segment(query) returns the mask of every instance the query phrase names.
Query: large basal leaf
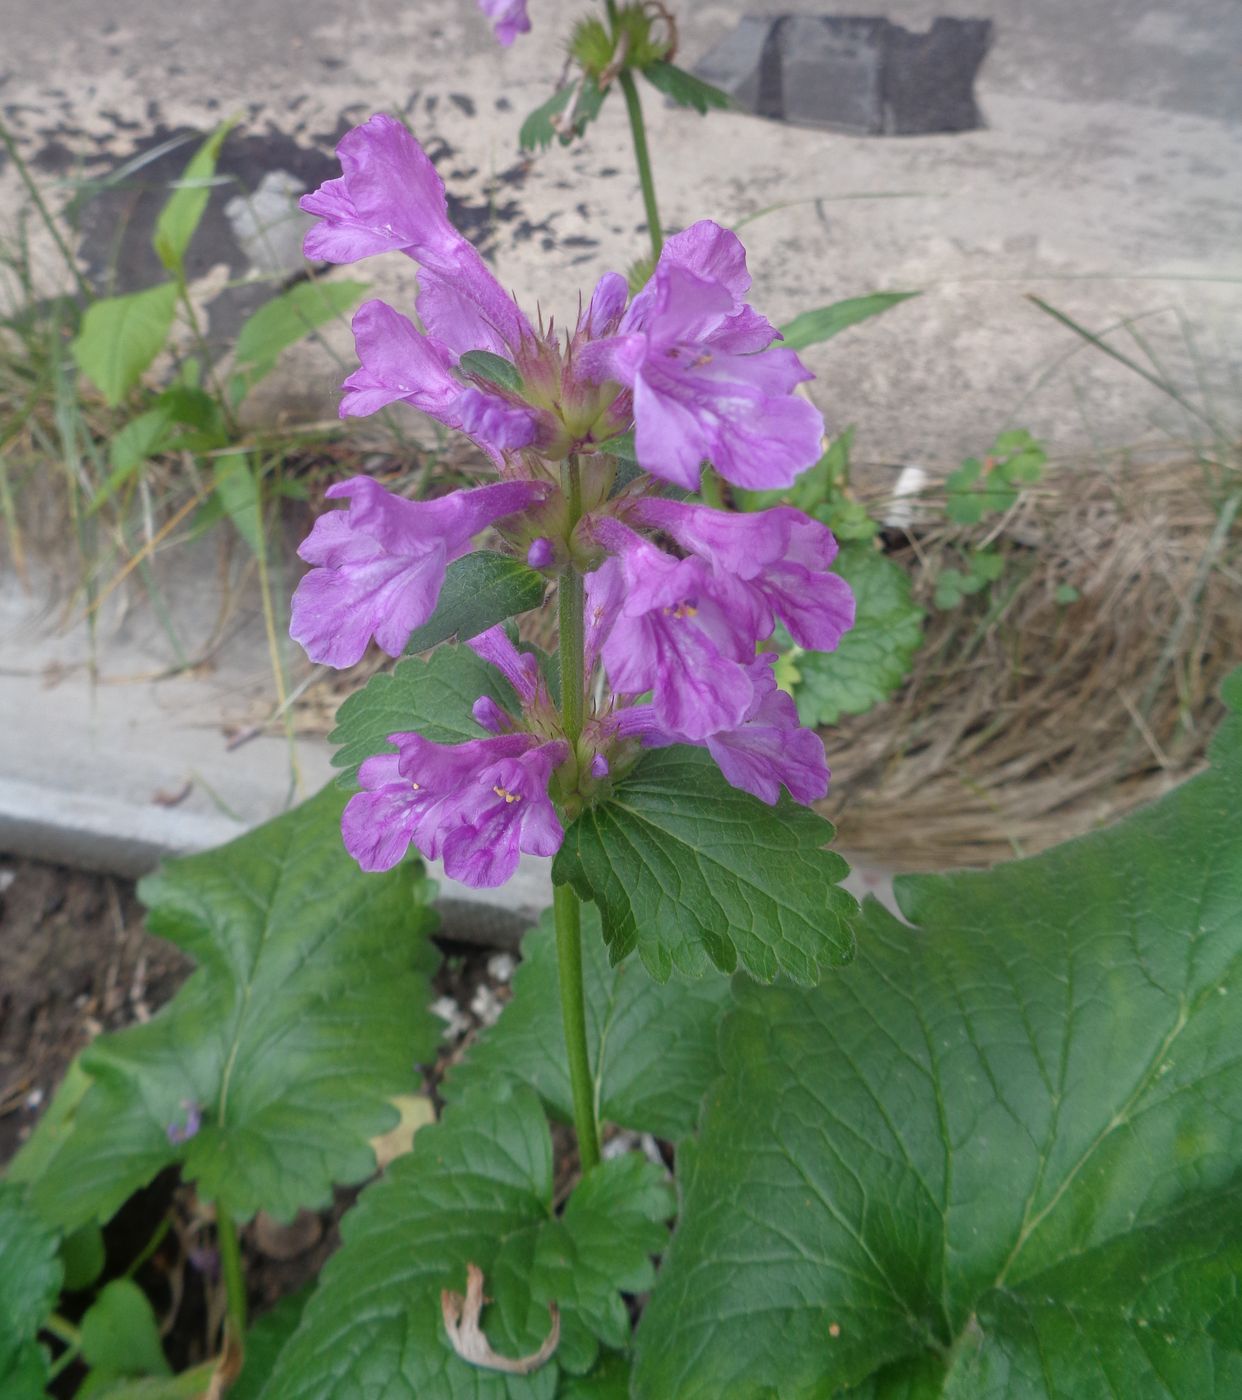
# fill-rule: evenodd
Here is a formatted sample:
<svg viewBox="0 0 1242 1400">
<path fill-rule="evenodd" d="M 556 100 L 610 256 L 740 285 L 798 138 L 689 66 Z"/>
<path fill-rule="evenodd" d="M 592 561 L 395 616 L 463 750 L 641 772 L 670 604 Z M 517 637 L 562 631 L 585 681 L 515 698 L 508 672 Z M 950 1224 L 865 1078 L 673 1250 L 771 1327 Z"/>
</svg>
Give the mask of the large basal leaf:
<svg viewBox="0 0 1242 1400">
<path fill-rule="evenodd" d="M 675 1198 L 661 1171 L 635 1153 L 596 1167 L 577 1187 L 560 1216 L 553 1215 L 553 1148 L 540 1100 L 527 1088 L 505 1084 L 470 1095 L 448 1109 L 442 1123 L 419 1131 L 411 1153 L 398 1159 L 342 1222 L 343 1245 L 327 1264 L 298 1330 L 283 1352 L 261 1400 L 350 1400 L 373 1395 L 392 1400 L 553 1400 L 559 1375 L 590 1372 L 603 1346 L 622 1349 L 629 1339 L 629 1317 L 621 1293 L 649 1289 L 654 1277 L 650 1256 L 662 1249 Z M 464 1294 L 469 1263 L 483 1271 L 487 1304 L 482 1325 L 495 1352 L 510 1359 L 532 1354 L 549 1331 L 549 1301 L 560 1309 L 560 1340 L 552 1359 L 525 1378 L 474 1368 L 453 1352 L 442 1321 L 441 1289 Z"/>
<path fill-rule="evenodd" d="M 726 1076 L 715 1088 L 684 1194 L 684 1213 L 639 1334 L 638 1397 L 827 1396 L 855 1384 L 860 1396 L 989 1400 L 1209 1400 L 1242 1395 L 1242 1059 L 1242 716 L 1233 715 L 1217 738 L 1214 769 L 1109 831 L 989 872 L 901 880 L 897 895 L 913 929 L 869 902 L 853 967 L 814 991 L 736 983 L 739 1004 L 722 1037 Z M 1242 675 L 1236 676 L 1232 703 L 1242 707 Z"/>
<path fill-rule="evenodd" d="M 810 726 L 835 724 L 842 714 L 861 714 L 888 697 L 902 682 L 922 641 L 924 613 L 913 601 L 909 576 L 900 566 L 875 549 L 870 541 L 858 541 L 841 548 L 833 570 L 848 581 L 856 599 L 856 622 L 833 653 L 805 652 L 797 656 L 796 665 L 801 681 L 794 692 L 801 721 Z"/>
<path fill-rule="evenodd" d="M 491 627 L 541 605 L 547 586 L 545 577 L 516 558 L 481 549 L 449 564 L 434 615 L 412 634 L 406 647 L 407 652 L 414 653 L 425 651 L 452 637 L 465 642 Z"/>
<path fill-rule="evenodd" d="M 177 298 L 175 283 L 167 282 L 151 289 L 122 296 L 95 300 L 83 316 L 81 329 L 70 348 L 80 369 L 97 386 L 110 406 L 117 406 L 135 385 L 163 347 L 171 329 Z"/>
<path fill-rule="evenodd" d="M 153 246 L 165 268 L 174 275 L 180 275 L 186 251 L 206 208 L 213 182 L 219 150 L 235 121 L 225 121 L 203 143 L 191 159 L 172 193 L 159 214 L 153 236 Z"/>
<path fill-rule="evenodd" d="M 801 314 L 781 328 L 783 347 L 798 350 L 829 340 L 846 329 L 882 313 L 904 301 L 919 296 L 920 292 L 882 292 L 844 300 Z"/>
<path fill-rule="evenodd" d="M 596 906 L 588 904 L 582 910 L 583 969 L 589 1056 L 599 1114 L 604 1121 L 678 1141 L 694 1128 L 704 1092 L 720 1071 L 717 1047 L 718 1022 L 733 999 L 727 979 L 714 978 L 692 981 L 675 975 L 665 984 L 654 982 L 635 960 L 610 967 Z M 465 1061 L 452 1070 L 440 1091 L 451 1102 L 470 1090 L 512 1079 L 534 1088 L 550 1111 L 571 1122 L 572 1102 L 561 1013 L 555 933 L 551 911 L 546 912 L 539 926 L 526 935 L 511 997 L 497 1024 L 472 1046 Z"/>
<path fill-rule="evenodd" d="M 367 289 L 368 284 L 354 280 L 329 281 L 317 280 L 299 283 L 257 309 L 242 325 L 235 344 L 234 375 L 230 382 L 230 394 L 235 406 L 275 367 L 281 353 L 313 332 L 351 309 Z"/>
<path fill-rule="evenodd" d="M 581 898 L 598 903 L 612 959 L 619 962 L 635 950 L 652 976 L 665 982 L 674 970 L 698 978 L 711 966 L 731 973 L 739 963 L 760 980 L 769 981 L 781 971 L 799 983 L 816 983 L 827 968 L 849 961 L 854 946 L 850 923 L 858 905 L 837 883 L 849 872 L 843 858 L 823 848 L 835 833 L 830 823 L 784 796 L 774 809 L 729 785 L 705 751 L 677 746 L 646 755 L 603 805 L 589 809 L 570 827 L 553 865 L 553 879 L 573 886 Z"/>
<path fill-rule="evenodd" d="M 98 1038 L 80 1059 L 92 1082 L 47 1154 L 35 1134 L 30 1147 L 42 1163 L 31 1197 L 44 1219 L 65 1229 L 110 1216 L 130 1193 L 175 1161 L 207 1200 L 221 1200 L 242 1220 L 262 1208 L 280 1217 L 329 1204 L 333 1184 L 361 1181 L 375 1169 L 369 1140 L 397 1120 L 389 1098 L 409 1089 L 415 1060 L 431 1058 L 437 1040 L 427 977 L 436 960 L 426 939 L 435 919 L 425 903 L 429 887 L 412 865 L 381 875 L 364 875 L 343 849 L 338 826 L 344 794 L 332 789 L 223 848 L 170 863 L 140 884 L 150 931 L 181 946 L 199 965 L 171 1004 L 149 1023 Z M 177 1141 L 198 1112 L 202 1126 L 184 1142 Z"/>
<path fill-rule="evenodd" d="M 35 1338 L 55 1303 L 62 1283 L 62 1266 L 57 1252 L 58 1236 L 36 1215 L 26 1202 L 24 1190 L 15 1184 L 0 1182 L 0 1394 L 8 1400 L 35 1400 L 43 1395 L 47 1369 L 47 1355 Z"/>
<path fill-rule="evenodd" d="M 464 646 L 446 646 L 425 659 L 409 658 L 398 664 L 392 672 L 376 674 L 362 689 L 346 699 L 337 712 L 337 723 L 328 741 L 340 746 L 332 762 L 346 770 L 341 780 L 352 782 L 359 764 L 373 754 L 392 751 L 386 737 L 391 733 L 416 731 L 435 743 L 452 744 L 482 737 L 487 733 L 473 719 L 470 708 L 479 697 L 487 694 L 503 707 L 514 710 L 517 700 L 499 672 Z"/>
</svg>

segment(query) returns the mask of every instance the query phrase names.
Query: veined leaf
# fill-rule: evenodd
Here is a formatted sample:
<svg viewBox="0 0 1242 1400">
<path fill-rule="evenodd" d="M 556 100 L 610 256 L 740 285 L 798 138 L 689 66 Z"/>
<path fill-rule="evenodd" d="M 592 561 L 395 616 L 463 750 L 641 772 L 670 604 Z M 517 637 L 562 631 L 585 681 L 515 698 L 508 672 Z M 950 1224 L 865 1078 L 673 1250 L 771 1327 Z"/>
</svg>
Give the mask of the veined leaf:
<svg viewBox="0 0 1242 1400">
<path fill-rule="evenodd" d="M 353 280 L 316 280 L 301 282 L 257 309 L 243 324 L 237 338 L 234 359 L 235 372 L 230 381 L 230 396 L 234 405 L 238 405 L 254 387 L 274 369 L 282 352 L 352 308 L 367 289 L 368 284 Z"/>
<path fill-rule="evenodd" d="M 345 699 L 337 713 L 337 723 L 328 741 L 340 746 L 332 762 L 343 769 L 342 781 L 353 783 L 358 765 L 373 754 L 390 751 L 386 736 L 390 733 L 416 731 L 436 743 L 449 744 L 484 737 L 486 731 L 474 721 L 470 708 L 479 697 L 487 694 L 503 708 L 517 705 L 514 695 L 498 671 L 462 645 L 438 648 L 428 659 L 409 658 L 399 663 L 391 673 L 377 673 L 362 689 Z"/>
<path fill-rule="evenodd" d="M 856 599 L 856 621 L 833 653 L 801 652 L 796 663 L 801 680 L 794 693 L 802 723 L 811 726 L 836 724 L 842 714 L 862 714 L 885 699 L 902 683 L 922 642 L 923 611 L 913 602 L 909 577 L 900 566 L 873 548 L 868 540 L 842 546 L 833 568 L 850 584 Z"/>
<path fill-rule="evenodd" d="M 920 292 L 882 292 L 845 300 L 801 314 L 781 328 L 783 339 L 780 343 L 785 348 L 799 350 L 828 340 L 850 327 L 886 311 L 906 300 L 919 296 Z"/>
<path fill-rule="evenodd" d="M 593 79 L 588 78 L 581 84 L 575 81 L 560 89 L 547 101 L 528 115 L 522 125 L 519 136 L 521 148 L 528 151 L 547 148 L 555 138 L 563 144 L 568 144 L 574 136 L 580 136 L 589 124 L 598 117 L 607 93 L 601 91 Z M 573 130 L 569 135 L 559 132 L 553 124 L 553 119 L 570 108 L 573 102 L 574 119 Z"/>
<path fill-rule="evenodd" d="M 0 1180 L 0 1393 L 15 1400 L 37 1400 L 43 1396 L 47 1375 L 47 1356 L 35 1338 L 55 1303 L 62 1283 L 62 1267 L 57 1252 L 57 1235 L 28 1206 L 23 1188 Z"/>
<path fill-rule="evenodd" d="M 332 789 L 218 850 L 171 862 L 140 884 L 150 930 L 185 949 L 199 965 L 171 1004 L 149 1023 L 98 1038 L 79 1058 L 92 1082 L 48 1152 L 30 1143 L 44 1161 L 31 1200 L 44 1219 L 65 1229 L 110 1216 L 124 1200 L 164 1167 L 178 1161 L 205 1200 L 221 1200 L 242 1220 L 262 1208 L 281 1218 L 330 1202 L 332 1184 L 362 1181 L 375 1167 L 369 1140 L 397 1119 L 389 1098 L 410 1088 L 412 1063 L 432 1055 L 437 1038 L 427 977 L 436 959 L 426 940 L 435 918 L 426 905 L 428 887 L 415 867 L 406 865 L 381 876 L 362 874 L 343 848 L 338 827 L 344 796 Z"/>
<path fill-rule="evenodd" d="M 176 284 L 169 282 L 147 290 L 122 296 L 98 299 L 88 307 L 83 317 L 81 329 L 70 348 L 79 367 L 103 394 L 109 406 L 117 406 L 135 385 L 163 347 L 171 329 L 177 298 Z"/>
<path fill-rule="evenodd" d="M 728 94 L 688 72 L 667 61 L 658 61 L 647 65 L 642 69 L 643 75 L 654 87 L 679 105 L 692 108 L 702 115 L 713 109 L 726 109 L 733 106 L 733 101 Z"/>
<path fill-rule="evenodd" d="M 911 928 L 870 900 L 859 927 L 859 956 L 851 968 L 814 990 L 735 983 L 738 1006 L 721 1035 L 726 1074 L 715 1088 L 689 1170 L 682 1217 L 640 1330 L 635 1396 L 688 1399 L 726 1395 L 908 1397 L 912 1400 L 1091 1400 L 1104 1395 L 1171 1400 L 1221 1400 L 1242 1393 L 1242 1061 L 1242 825 L 1242 714 L 1233 713 L 1216 738 L 1213 769 L 1113 829 L 988 872 L 902 878 L 896 892 Z M 1242 710 L 1242 673 L 1234 674 L 1227 699 Z"/>
<path fill-rule="evenodd" d="M 213 479 L 215 495 L 238 531 L 257 557 L 262 556 L 266 546 L 263 530 L 260 484 L 249 455 L 243 452 L 234 452 L 215 458 L 213 462 Z"/>
<path fill-rule="evenodd" d="M 516 559 L 490 551 L 479 550 L 456 560 L 448 566 L 434 615 L 412 634 L 406 648 L 410 654 L 425 651 L 452 637 L 464 642 L 495 625 L 539 606 L 548 587 L 544 576 Z"/>
<path fill-rule="evenodd" d="M 664 985 L 653 981 L 635 961 L 610 967 L 597 908 L 589 904 L 582 909 L 582 938 L 588 1049 L 601 1119 L 677 1141 L 694 1129 L 702 1096 L 721 1068 L 716 1047 L 718 1023 L 733 1000 L 728 980 L 715 978 L 692 981 L 674 975 Z M 464 1062 L 452 1069 L 441 1091 L 452 1102 L 476 1086 L 482 1091 L 509 1078 L 535 1088 L 546 1106 L 564 1121 L 572 1121 L 572 1102 L 561 1013 L 554 923 L 550 909 L 522 941 L 522 961 L 513 980 L 513 995 L 496 1025 L 472 1046 Z"/>
<path fill-rule="evenodd" d="M 798 982 L 813 983 L 830 967 L 849 960 L 853 944 L 850 921 L 858 905 L 837 883 L 849 872 L 845 860 L 824 848 L 834 833 L 830 823 L 784 796 L 775 809 L 728 785 L 706 751 L 677 747 L 650 753 L 616 787 L 612 799 L 585 812 L 569 829 L 553 867 L 553 878 L 598 904 L 611 957 L 617 963 L 635 950 L 652 976 L 665 982 L 674 969 L 697 978 L 711 966 L 730 973 L 740 963 L 757 978 L 769 981 L 781 971 Z"/>
<path fill-rule="evenodd" d="M 153 237 L 154 249 L 168 272 L 176 277 L 181 275 L 185 253 L 203 215 L 209 198 L 219 152 L 224 139 L 235 124 L 235 119 L 221 123 L 201 145 L 184 170 L 177 187 L 164 205 L 159 215 Z"/>
<path fill-rule="evenodd" d="M 523 386 L 521 377 L 515 365 L 501 356 L 485 350 L 471 350 L 460 356 L 459 366 L 464 373 L 476 376 L 492 384 L 515 393 L 520 393 Z"/>
<path fill-rule="evenodd" d="M 560 1216 L 553 1214 L 552 1144 L 539 1099 L 523 1086 L 504 1085 L 466 1097 L 448 1109 L 441 1124 L 420 1130 L 411 1153 L 398 1159 L 342 1222 L 343 1245 L 328 1262 L 298 1330 L 283 1352 L 261 1400 L 354 1400 L 365 1393 L 400 1400 L 553 1400 L 559 1375 L 588 1373 L 604 1345 L 621 1349 L 629 1339 L 629 1316 L 620 1293 L 644 1291 L 655 1277 L 650 1258 L 667 1239 L 664 1223 L 676 1203 L 662 1172 L 636 1153 L 604 1162 L 581 1180 Z M 487 1304 L 481 1319 L 494 1352 L 513 1359 L 534 1353 L 549 1331 L 549 1302 L 560 1308 L 560 1336 L 551 1360 L 524 1377 L 468 1366 L 451 1348 L 442 1319 L 441 1290 L 464 1293 L 468 1265 L 482 1270 Z"/>
</svg>

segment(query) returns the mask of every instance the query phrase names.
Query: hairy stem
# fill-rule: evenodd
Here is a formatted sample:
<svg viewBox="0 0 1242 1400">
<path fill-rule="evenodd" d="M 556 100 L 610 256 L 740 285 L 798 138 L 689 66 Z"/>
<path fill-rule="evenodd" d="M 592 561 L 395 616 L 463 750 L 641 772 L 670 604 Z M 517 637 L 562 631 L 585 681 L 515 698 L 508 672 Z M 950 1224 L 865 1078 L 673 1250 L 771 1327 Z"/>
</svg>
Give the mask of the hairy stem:
<svg viewBox="0 0 1242 1400">
<path fill-rule="evenodd" d="M 627 108 L 649 232 L 654 258 L 659 258 L 663 245 L 662 227 L 658 209 L 643 114 L 638 90 L 631 71 L 623 67 L 618 77 Z"/>
<path fill-rule="evenodd" d="M 218 1247 L 222 1274 L 226 1292 L 228 1328 L 239 1343 L 245 1334 L 247 1313 L 246 1290 L 242 1264 L 238 1231 L 230 1213 L 221 1201 L 215 1204 Z"/>
<path fill-rule="evenodd" d="M 587 1043 L 582 962 L 580 904 L 577 896 L 567 884 L 554 887 L 554 908 L 562 1014 L 573 1099 L 574 1121 L 582 1172 L 588 1171 L 601 1160 Z M 585 702 L 584 611 L 584 580 L 571 558 L 561 571 L 559 582 L 559 646 L 563 731 L 571 749 L 571 765 L 576 773 L 578 761 L 577 746 L 583 729 Z M 571 455 L 562 468 L 562 486 L 567 500 L 570 537 L 582 514 L 581 483 L 577 458 Z"/>
<path fill-rule="evenodd" d="M 584 664 L 584 590 L 582 576 L 570 560 L 561 571 L 559 581 L 559 645 L 563 723 L 566 739 L 575 750 L 583 728 L 585 689 Z M 568 505 L 570 535 L 581 516 L 581 485 L 577 457 L 570 456 L 562 468 L 562 485 Z"/>
<path fill-rule="evenodd" d="M 554 886 L 554 907 L 562 1012 L 572 1093 L 574 1121 L 582 1173 L 588 1172 L 600 1162 L 599 1134 L 595 1116 L 594 1098 L 587 1044 L 582 959 L 580 905 L 578 897 L 568 885 Z"/>
</svg>

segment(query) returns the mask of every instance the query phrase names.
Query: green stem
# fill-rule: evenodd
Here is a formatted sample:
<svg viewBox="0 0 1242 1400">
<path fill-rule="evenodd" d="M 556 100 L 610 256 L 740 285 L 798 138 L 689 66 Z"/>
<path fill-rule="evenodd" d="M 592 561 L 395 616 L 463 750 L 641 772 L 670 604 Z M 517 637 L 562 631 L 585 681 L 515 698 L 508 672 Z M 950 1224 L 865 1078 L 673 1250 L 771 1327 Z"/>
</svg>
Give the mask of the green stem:
<svg viewBox="0 0 1242 1400">
<path fill-rule="evenodd" d="M 575 1130 L 577 1135 L 581 1170 L 585 1174 L 600 1162 L 600 1151 L 586 1033 L 579 899 L 569 885 L 556 885 L 554 889 L 554 907 L 562 1012 L 572 1093 Z"/>
<path fill-rule="evenodd" d="M 584 589 L 582 576 L 570 560 L 561 571 L 559 582 L 559 644 L 563 723 L 567 742 L 575 749 L 583 728 L 585 691 L 584 664 Z M 562 485 L 568 505 L 570 536 L 582 515 L 580 474 L 576 457 L 570 456 L 562 468 Z"/>
<path fill-rule="evenodd" d="M 600 1153 L 587 1041 L 582 960 L 580 903 L 577 896 L 567 884 L 554 887 L 554 910 L 562 1013 L 581 1169 L 585 1173 L 599 1163 Z M 561 572 L 559 582 L 559 644 L 563 730 L 571 751 L 573 770 L 577 772 L 577 746 L 583 729 L 585 705 L 584 610 L 584 580 L 571 558 Z M 566 497 L 570 538 L 582 514 L 581 482 L 577 457 L 569 456 L 562 469 L 562 486 Z"/>
<path fill-rule="evenodd" d="M 617 76 L 626 102 L 648 226 L 654 258 L 659 258 L 663 245 L 662 227 L 657 204 L 643 115 L 638 90 L 631 71 L 624 67 Z"/>
<path fill-rule="evenodd" d="M 226 1292 L 228 1325 L 238 1343 L 245 1335 L 247 1314 L 246 1289 L 242 1264 L 238 1231 L 230 1213 L 221 1201 L 217 1201 L 215 1207 L 218 1245 L 222 1274 Z"/>
</svg>

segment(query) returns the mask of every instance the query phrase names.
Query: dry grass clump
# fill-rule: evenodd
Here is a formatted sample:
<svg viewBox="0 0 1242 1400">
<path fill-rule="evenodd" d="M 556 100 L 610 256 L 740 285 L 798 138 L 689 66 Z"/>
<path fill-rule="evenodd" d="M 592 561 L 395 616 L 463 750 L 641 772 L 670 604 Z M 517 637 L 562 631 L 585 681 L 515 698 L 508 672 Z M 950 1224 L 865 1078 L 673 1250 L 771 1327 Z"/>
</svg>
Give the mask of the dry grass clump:
<svg viewBox="0 0 1242 1400">
<path fill-rule="evenodd" d="M 1220 718 L 1219 683 L 1242 658 L 1242 478 L 1237 462 L 1132 455 L 1109 464 L 1061 464 L 1006 517 L 997 544 L 1008 559 L 1005 574 L 990 591 L 947 613 L 929 604 L 936 575 L 962 546 L 983 543 L 986 527 L 912 537 L 916 592 L 928 610 L 926 639 L 909 681 L 894 700 L 825 734 L 835 778 L 825 810 L 838 823 L 840 846 L 855 855 L 910 869 L 982 864 L 1033 852 L 1105 824 L 1172 787 L 1204 764 L 1208 742 Z M 1078 599 L 1067 605 L 1055 600 L 1062 584 L 1077 589 Z"/>
</svg>

